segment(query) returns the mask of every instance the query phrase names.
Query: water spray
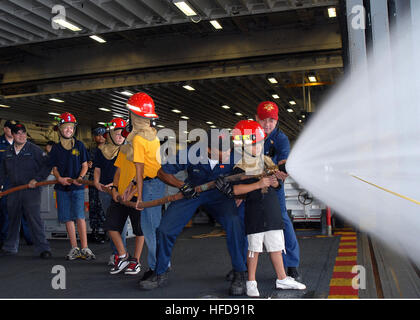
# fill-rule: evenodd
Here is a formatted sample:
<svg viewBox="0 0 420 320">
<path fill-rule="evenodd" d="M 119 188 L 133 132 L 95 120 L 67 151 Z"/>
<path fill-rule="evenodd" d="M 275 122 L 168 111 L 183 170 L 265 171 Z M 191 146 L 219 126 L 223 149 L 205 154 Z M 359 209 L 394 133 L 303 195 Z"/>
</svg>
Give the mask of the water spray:
<svg viewBox="0 0 420 320">
<path fill-rule="evenodd" d="M 407 19 L 407 27 L 402 26 L 392 35 L 390 52 L 377 52 L 369 60 L 369 68 L 354 68 L 351 74 L 344 79 L 310 120 L 293 146 L 286 164 L 287 171 L 296 182 L 334 210 L 339 215 L 357 228 L 384 243 L 389 247 L 416 262 L 420 262 L 420 82 L 420 66 L 417 49 L 420 42 L 420 29 L 411 28 L 411 19 Z M 384 47 L 379 42 L 378 47 Z"/>
</svg>

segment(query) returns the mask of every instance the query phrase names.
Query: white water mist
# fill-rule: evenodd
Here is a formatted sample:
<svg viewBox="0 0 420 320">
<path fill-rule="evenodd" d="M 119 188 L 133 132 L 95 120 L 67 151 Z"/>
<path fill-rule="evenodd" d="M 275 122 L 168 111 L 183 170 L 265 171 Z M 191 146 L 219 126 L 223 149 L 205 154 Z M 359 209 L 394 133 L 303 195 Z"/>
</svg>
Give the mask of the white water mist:
<svg viewBox="0 0 420 320">
<path fill-rule="evenodd" d="M 420 69 L 419 58 L 420 30 L 402 28 L 392 38 L 390 55 L 386 50 L 376 52 L 369 58 L 369 70 L 359 68 L 343 81 L 308 124 L 293 147 L 287 163 L 287 170 L 297 182 L 357 227 L 381 240 L 404 255 L 408 255 L 413 261 L 420 262 Z M 377 48 L 385 48 L 384 43 L 379 43 Z"/>
</svg>

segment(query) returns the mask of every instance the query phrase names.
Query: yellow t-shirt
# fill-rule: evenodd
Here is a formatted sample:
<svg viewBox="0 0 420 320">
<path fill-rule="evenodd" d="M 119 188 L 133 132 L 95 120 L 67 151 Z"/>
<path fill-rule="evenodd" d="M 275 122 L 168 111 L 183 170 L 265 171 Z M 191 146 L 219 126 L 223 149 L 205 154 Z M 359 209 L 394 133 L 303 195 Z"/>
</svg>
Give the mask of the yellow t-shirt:
<svg viewBox="0 0 420 320">
<path fill-rule="evenodd" d="M 136 169 L 134 163 L 130 161 L 128 161 L 125 154 L 121 152 L 119 152 L 119 153 L 116 160 L 114 164 L 116 167 L 120 168 L 120 174 L 118 186 L 118 191 L 121 196 L 130 183 L 134 178 L 136 175 Z M 134 195 L 137 196 L 137 193 Z"/>
<path fill-rule="evenodd" d="M 132 143 L 134 151 L 133 162 L 138 163 L 144 163 L 144 171 L 143 178 L 149 177 L 150 178 L 155 178 L 159 169 L 161 168 L 160 146 L 160 142 L 158 138 L 152 141 L 150 141 L 140 136 L 135 136 Z"/>
</svg>

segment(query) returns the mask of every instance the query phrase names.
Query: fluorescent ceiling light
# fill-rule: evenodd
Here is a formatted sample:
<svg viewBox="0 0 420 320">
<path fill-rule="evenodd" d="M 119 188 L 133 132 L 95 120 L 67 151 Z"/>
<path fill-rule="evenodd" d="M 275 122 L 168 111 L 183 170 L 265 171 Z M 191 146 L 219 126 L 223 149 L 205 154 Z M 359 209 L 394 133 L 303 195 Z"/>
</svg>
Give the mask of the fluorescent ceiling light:
<svg viewBox="0 0 420 320">
<path fill-rule="evenodd" d="M 122 118 L 125 116 L 118 114 L 113 114 L 113 117 L 118 118 Z"/>
<path fill-rule="evenodd" d="M 338 16 L 337 15 L 336 8 L 332 7 L 330 8 L 328 8 L 328 14 L 330 18 L 334 18 Z"/>
<path fill-rule="evenodd" d="M 103 122 L 96 122 L 101 125 L 105 125 L 107 123 Z"/>
<path fill-rule="evenodd" d="M 194 91 L 195 90 L 192 86 L 188 85 L 184 85 L 183 88 L 190 91 Z"/>
<path fill-rule="evenodd" d="M 166 127 L 162 125 L 157 125 L 157 127 L 162 128 Z"/>
<path fill-rule="evenodd" d="M 295 105 L 296 105 L 296 102 L 292 100 L 288 102 L 290 103 L 288 104 Z"/>
<path fill-rule="evenodd" d="M 181 111 L 177 109 L 173 109 L 172 112 L 177 113 L 181 113 Z"/>
<path fill-rule="evenodd" d="M 190 118 L 186 116 L 181 116 L 182 119 L 188 120 Z"/>
<path fill-rule="evenodd" d="M 290 113 L 294 112 L 294 110 L 289 108 L 289 109 L 286 110 Z"/>
<path fill-rule="evenodd" d="M 174 5 L 178 7 L 178 9 L 182 11 L 186 16 L 196 16 L 197 14 L 185 1 L 181 1 L 175 0 L 174 3 Z"/>
<path fill-rule="evenodd" d="M 111 112 L 111 110 L 106 108 L 101 108 L 103 107 L 99 108 L 99 110 L 107 112 Z"/>
<path fill-rule="evenodd" d="M 308 78 L 310 82 L 317 82 L 317 79 L 315 75 L 309 75 Z"/>
<path fill-rule="evenodd" d="M 271 96 L 275 99 L 279 99 L 280 98 L 279 95 L 275 94 L 274 94 Z"/>
<path fill-rule="evenodd" d="M 206 124 L 213 125 L 213 122 L 209 121 L 205 123 L 208 123 Z"/>
<path fill-rule="evenodd" d="M 75 25 L 69 22 L 64 19 L 60 18 L 56 18 L 58 19 L 53 19 L 53 22 L 62 26 L 70 30 L 75 32 L 79 31 L 83 30 L 82 29 Z"/>
<path fill-rule="evenodd" d="M 127 96 L 131 97 L 133 94 L 132 92 L 128 91 L 121 91 L 123 92 L 119 92 L 119 93 L 124 95 Z"/>
<path fill-rule="evenodd" d="M 222 108 L 226 109 L 230 109 L 231 108 L 227 105 L 222 105 Z"/>
<path fill-rule="evenodd" d="M 64 101 L 56 98 L 50 98 L 49 100 L 54 102 L 63 103 L 64 103 Z"/>
<path fill-rule="evenodd" d="M 236 112 L 235 115 L 240 116 L 242 116 L 242 113 L 238 112 Z"/>
<path fill-rule="evenodd" d="M 58 113 L 52 112 L 47 113 L 50 115 L 56 116 L 60 116 L 60 114 Z"/>
<path fill-rule="evenodd" d="M 92 35 L 91 37 L 90 35 L 90 38 L 100 43 L 107 43 L 105 42 L 107 41 L 102 38 L 96 35 Z"/>
<path fill-rule="evenodd" d="M 6 105 L 0 104 L 0 108 L 10 108 L 10 106 Z"/>
<path fill-rule="evenodd" d="M 217 20 L 211 20 L 210 23 L 214 28 L 218 30 L 223 29 L 223 28 Z"/>
<path fill-rule="evenodd" d="M 273 77 L 269 77 L 268 80 L 269 82 L 273 84 L 277 84 L 278 83 L 277 79 Z"/>
<path fill-rule="evenodd" d="M 209 126 L 212 128 L 218 128 L 214 125 Z"/>
</svg>

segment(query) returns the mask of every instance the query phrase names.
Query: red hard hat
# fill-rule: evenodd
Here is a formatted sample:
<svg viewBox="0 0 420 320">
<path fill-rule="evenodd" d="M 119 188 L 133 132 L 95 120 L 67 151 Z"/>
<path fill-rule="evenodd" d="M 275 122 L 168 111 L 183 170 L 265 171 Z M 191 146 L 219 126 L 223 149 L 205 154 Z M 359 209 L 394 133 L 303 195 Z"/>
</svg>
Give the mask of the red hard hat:
<svg viewBox="0 0 420 320">
<path fill-rule="evenodd" d="M 57 125 L 61 126 L 62 124 L 69 123 L 75 123 L 73 124 L 77 125 L 77 123 L 76 119 L 73 114 L 72 114 L 68 112 L 64 112 L 66 113 L 62 113 L 57 119 L 59 122 L 59 124 Z"/>
<path fill-rule="evenodd" d="M 123 129 L 127 126 L 127 122 L 124 119 L 120 118 L 113 118 L 110 123 L 107 125 L 110 129 L 115 130 L 119 129 Z"/>
<path fill-rule="evenodd" d="M 129 98 L 126 105 L 129 110 L 135 114 L 142 117 L 154 119 L 154 118 L 158 118 L 158 116 L 155 112 L 155 107 L 153 99 L 148 95 L 145 93 L 141 92 L 135 94 Z"/>
<path fill-rule="evenodd" d="M 259 123 L 255 121 L 249 120 L 242 120 L 236 124 L 232 132 L 232 138 L 235 145 L 240 144 L 240 145 L 244 143 L 250 144 L 254 144 L 261 141 L 265 139 L 266 135 L 263 129 Z"/>
<path fill-rule="evenodd" d="M 271 118 L 277 120 L 278 120 L 278 114 L 279 110 L 277 105 L 273 102 L 269 101 L 265 101 L 260 103 L 257 108 L 257 114 L 260 120 L 264 120 L 267 118 Z"/>
</svg>

